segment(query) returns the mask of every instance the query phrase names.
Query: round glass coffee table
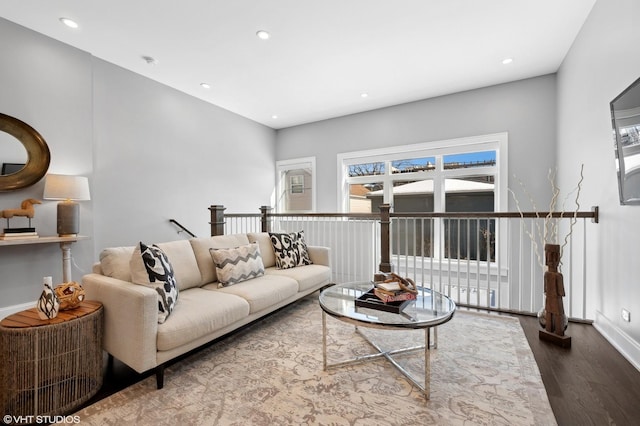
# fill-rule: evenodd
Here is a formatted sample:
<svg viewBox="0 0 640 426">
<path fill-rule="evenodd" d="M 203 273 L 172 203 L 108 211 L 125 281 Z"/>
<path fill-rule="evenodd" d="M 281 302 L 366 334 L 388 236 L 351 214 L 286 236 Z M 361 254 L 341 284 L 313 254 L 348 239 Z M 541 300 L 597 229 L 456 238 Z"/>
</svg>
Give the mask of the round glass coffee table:
<svg viewBox="0 0 640 426">
<path fill-rule="evenodd" d="M 383 356 L 388 360 L 417 387 L 422 390 L 426 398 L 430 398 L 430 347 L 437 347 L 437 335 L 434 329 L 434 340 L 431 342 L 431 328 L 444 324 L 452 318 L 456 309 L 456 305 L 449 297 L 427 288 L 418 287 L 419 293 L 417 299 L 408 303 L 400 313 L 356 305 L 356 299 L 362 299 L 365 294 L 374 287 L 371 281 L 338 284 L 325 289 L 320 293 L 319 302 L 323 312 L 322 320 L 323 334 L 323 366 L 325 370 L 378 358 Z M 425 333 L 424 345 L 410 347 L 385 351 L 368 337 L 362 333 L 358 333 L 379 352 L 373 354 L 360 356 L 349 360 L 331 364 L 327 364 L 327 333 L 326 318 L 327 314 L 341 321 L 355 325 L 357 332 L 359 326 L 372 328 L 387 329 L 423 329 Z M 393 359 L 393 355 L 415 351 L 424 351 L 424 385 Z"/>
</svg>

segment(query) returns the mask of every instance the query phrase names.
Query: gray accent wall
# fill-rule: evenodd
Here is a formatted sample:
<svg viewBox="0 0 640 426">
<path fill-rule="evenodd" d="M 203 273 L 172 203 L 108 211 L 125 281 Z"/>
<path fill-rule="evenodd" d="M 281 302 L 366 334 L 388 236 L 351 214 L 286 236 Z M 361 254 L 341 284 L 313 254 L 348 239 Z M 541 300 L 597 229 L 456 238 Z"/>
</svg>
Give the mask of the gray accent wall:
<svg viewBox="0 0 640 426">
<path fill-rule="evenodd" d="M 560 170 L 559 179 L 560 186 L 565 191 L 576 184 L 581 163 L 585 168 L 585 181 L 580 199 L 584 206 L 598 205 L 600 209 L 600 223 L 593 227 L 593 238 L 586 244 L 592 258 L 599 260 L 588 268 L 589 303 L 594 304 L 597 313 L 595 325 L 609 341 L 640 370 L 640 263 L 637 258 L 640 245 L 640 206 L 621 206 L 619 202 L 609 104 L 613 99 L 640 76 L 640 57 L 637 50 L 640 45 L 640 28 L 636 22 L 640 12 L 640 2 L 633 0 L 598 0 L 558 72 L 558 144 L 556 155 Z M 623 321 L 621 314 L 623 308 L 630 311 L 630 322 Z"/>
<path fill-rule="evenodd" d="M 278 131 L 276 155 L 278 161 L 301 157 L 316 156 L 317 177 L 317 202 L 319 211 L 334 212 L 337 208 L 337 161 L 336 156 L 340 153 L 459 138 L 504 132 L 508 132 L 509 185 L 517 191 L 519 185 L 513 175 L 526 184 L 527 189 L 539 203 L 550 198 L 551 191 L 547 178 L 548 169 L 555 168 L 556 126 L 556 75 L 547 75 L 539 77 L 371 111 L 284 129 Z M 514 203 L 509 200 L 510 209 L 515 210 Z M 527 202 L 526 198 L 523 203 L 526 209 Z"/>
<path fill-rule="evenodd" d="M 151 243 L 187 238 L 168 222 L 170 218 L 176 219 L 199 236 L 209 235 L 209 204 L 224 204 L 232 211 L 258 211 L 258 206 L 270 204 L 274 185 L 275 131 L 267 127 L 94 57 L 89 53 L 74 48 L 0 18 L 0 112 L 19 118 L 37 129 L 47 141 L 51 151 L 50 173 L 88 175 L 92 200 L 81 202 L 81 233 L 91 238 L 72 246 L 73 259 L 72 278 L 77 281 L 89 271 L 103 247 L 133 245 L 140 240 Z M 15 307 L 33 303 L 40 296 L 43 276 L 51 275 L 55 285 L 62 281 L 62 255 L 57 244 L 0 247 L 0 318 Z M 36 208 L 35 226 L 41 235 L 56 235 L 56 201 L 45 201 Z M 44 180 L 31 187 L 13 192 L 0 193 L 0 209 L 16 208 L 24 198 L 42 198 Z"/>
</svg>

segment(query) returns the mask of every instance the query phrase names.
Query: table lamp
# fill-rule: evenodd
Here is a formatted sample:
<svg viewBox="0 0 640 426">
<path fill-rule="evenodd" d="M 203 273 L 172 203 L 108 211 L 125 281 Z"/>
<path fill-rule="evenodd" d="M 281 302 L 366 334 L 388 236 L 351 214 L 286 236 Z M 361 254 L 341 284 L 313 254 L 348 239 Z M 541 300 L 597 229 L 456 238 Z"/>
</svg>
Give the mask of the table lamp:
<svg viewBox="0 0 640 426">
<path fill-rule="evenodd" d="M 47 174 L 45 181 L 45 185 L 43 198 L 47 200 L 62 200 L 57 206 L 57 231 L 59 236 L 76 236 L 79 232 L 79 204 L 74 201 L 85 200 L 90 200 L 90 195 L 88 181 L 88 177 L 54 174 Z"/>
</svg>

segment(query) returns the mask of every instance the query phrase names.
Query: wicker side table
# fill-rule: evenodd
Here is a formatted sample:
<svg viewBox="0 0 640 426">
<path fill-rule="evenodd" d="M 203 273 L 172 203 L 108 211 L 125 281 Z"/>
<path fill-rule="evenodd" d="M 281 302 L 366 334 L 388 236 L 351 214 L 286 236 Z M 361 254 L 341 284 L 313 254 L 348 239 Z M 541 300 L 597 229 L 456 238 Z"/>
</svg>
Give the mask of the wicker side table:
<svg viewBox="0 0 640 426">
<path fill-rule="evenodd" d="M 0 322 L 0 412 L 13 416 L 64 415 L 94 396 L 102 385 L 103 375 L 102 334 L 103 326 L 103 308 L 101 303 L 92 301 L 84 301 L 76 308 L 60 312 L 56 318 L 49 320 L 40 320 L 35 308 L 11 315 Z"/>
</svg>

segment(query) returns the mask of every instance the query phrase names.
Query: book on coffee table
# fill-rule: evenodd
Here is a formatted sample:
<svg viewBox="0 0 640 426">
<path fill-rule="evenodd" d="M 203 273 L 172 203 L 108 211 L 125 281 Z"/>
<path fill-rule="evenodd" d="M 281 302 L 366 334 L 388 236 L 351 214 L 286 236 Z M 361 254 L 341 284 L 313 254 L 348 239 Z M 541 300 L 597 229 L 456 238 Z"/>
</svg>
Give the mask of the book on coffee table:
<svg viewBox="0 0 640 426">
<path fill-rule="evenodd" d="M 374 294 L 385 303 L 401 301 L 410 300 L 416 300 L 417 296 L 416 294 L 404 291 L 398 292 L 394 294 L 390 294 L 378 288 L 374 288 Z"/>
</svg>

